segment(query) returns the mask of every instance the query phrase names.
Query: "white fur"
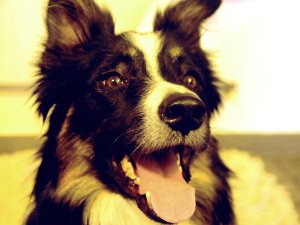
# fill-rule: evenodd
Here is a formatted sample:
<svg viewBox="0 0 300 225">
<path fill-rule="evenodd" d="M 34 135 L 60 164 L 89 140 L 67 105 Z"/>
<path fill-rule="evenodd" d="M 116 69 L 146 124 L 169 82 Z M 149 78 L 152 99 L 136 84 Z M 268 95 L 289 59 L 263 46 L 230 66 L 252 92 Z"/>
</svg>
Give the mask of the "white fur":
<svg viewBox="0 0 300 225">
<path fill-rule="evenodd" d="M 142 224 L 149 225 L 153 225 L 157 224 L 146 217 L 138 208 L 135 202 L 131 200 L 126 199 L 119 194 L 110 192 L 110 191 L 105 189 L 95 194 L 95 196 L 89 199 L 88 203 L 86 206 L 84 214 L 84 220 L 85 224 L 94 225 L 114 225 L 118 224 L 127 225 Z"/>
<path fill-rule="evenodd" d="M 84 224 L 93 225 L 159 225 L 160 223 L 155 222 L 146 217 L 144 213 L 140 210 L 134 201 L 125 198 L 119 194 L 113 193 L 107 189 L 103 189 L 92 196 L 88 201 L 86 205 L 83 217 Z M 180 225 L 201 225 L 203 224 L 196 223 L 191 219 L 179 224 Z"/>
</svg>

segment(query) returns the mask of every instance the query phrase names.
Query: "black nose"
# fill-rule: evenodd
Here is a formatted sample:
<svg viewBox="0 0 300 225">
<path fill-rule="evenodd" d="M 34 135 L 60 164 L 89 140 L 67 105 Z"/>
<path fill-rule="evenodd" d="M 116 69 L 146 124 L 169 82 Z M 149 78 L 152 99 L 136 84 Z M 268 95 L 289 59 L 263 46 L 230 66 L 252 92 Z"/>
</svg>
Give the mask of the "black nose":
<svg viewBox="0 0 300 225">
<path fill-rule="evenodd" d="M 183 135 L 187 135 L 191 130 L 195 130 L 199 128 L 203 121 L 203 117 L 205 113 L 205 105 L 201 100 L 194 97 L 183 95 L 172 95 L 165 99 L 160 106 L 159 110 L 159 114 L 162 121 L 169 125 L 172 129 L 176 131 L 180 131 Z"/>
</svg>

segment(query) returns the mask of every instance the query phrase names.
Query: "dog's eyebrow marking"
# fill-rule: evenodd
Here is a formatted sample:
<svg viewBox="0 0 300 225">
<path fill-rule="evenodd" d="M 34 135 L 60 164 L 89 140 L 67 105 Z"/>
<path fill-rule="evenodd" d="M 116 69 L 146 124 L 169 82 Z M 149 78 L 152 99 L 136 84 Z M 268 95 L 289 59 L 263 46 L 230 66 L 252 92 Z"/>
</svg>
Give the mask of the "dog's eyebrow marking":
<svg viewBox="0 0 300 225">
<path fill-rule="evenodd" d="M 175 47 L 171 47 L 170 52 L 171 57 L 174 59 L 175 59 L 181 56 L 183 52 L 183 50 L 178 46 L 173 46 Z"/>
<path fill-rule="evenodd" d="M 138 52 L 136 48 L 132 47 L 131 46 L 128 50 L 129 54 L 132 58 L 136 57 L 138 54 Z"/>
</svg>

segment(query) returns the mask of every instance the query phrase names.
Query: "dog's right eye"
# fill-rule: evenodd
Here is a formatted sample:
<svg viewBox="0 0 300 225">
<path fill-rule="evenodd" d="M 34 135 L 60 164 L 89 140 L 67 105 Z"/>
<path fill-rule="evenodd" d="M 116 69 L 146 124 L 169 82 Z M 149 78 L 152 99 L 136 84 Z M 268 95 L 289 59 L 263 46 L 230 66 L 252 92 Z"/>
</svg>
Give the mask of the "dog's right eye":
<svg viewBox="0 0 300 225">
<path fill-rule="evenodd" d="M 95 90 L 99 92 L 101 92 L 104 88 L 115 89 L 119 89 L 127 86 L 128 82 L 121 74 L 116 71 L 114 71 L 112 72 L 106 73 L 102 75 L 102 78 L 95 83 Z"/>
</svg>

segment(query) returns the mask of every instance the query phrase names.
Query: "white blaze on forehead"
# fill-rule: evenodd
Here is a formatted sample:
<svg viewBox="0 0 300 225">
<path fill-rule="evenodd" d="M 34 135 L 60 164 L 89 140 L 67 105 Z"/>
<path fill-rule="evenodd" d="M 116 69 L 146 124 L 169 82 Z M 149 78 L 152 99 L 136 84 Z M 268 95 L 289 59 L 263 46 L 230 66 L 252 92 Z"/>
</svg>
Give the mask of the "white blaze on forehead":
<svg viewBox="0 0 300 225">
<path fill-rule="evenodd" d="M 146 66 L 146 68 L 149 78 L 149 95 L 153 90 L 153 95 L 156 95 L 168 92 L 171 93 L 189 93 L 197 97 L 197 95 L 183 85 L 180 85 L 167 81 L 163 78 L 163 74 L 161 74 L 159 62 L 158 57 L 162 50 L 164 38 L 159 32 L 154 33 L 133 33 L 130 37 L 134 44 L 143 54 Z M 181 53 L 182 49 L 179 47 L 174 47 L 170 49 L 171 56 L 176 57 Z M 155 88 L 158 91 L 154 91 Z"/>
<path fill-rule="evenodd" d="M 157 111 L 160 104 L 168 95 L 177 93 L 184 94 L 188 94 L 192 95 L 197 98 L 199 97 L 183 85 L 180 85 L 166 81 L 161 73 L 160 68 L 158 57 L 162 50 L 164 40 L 160 33 L 156 32 L 157 33 L 146 33 L 142 34 L 136 33 L 132 34 L 131 38 L 134 44 L 143 54 L 149 79 L 148 84 L 148 90 L 145 97 L 144 102 L 145 107 L 147 107 L 147 111 L 153 111 L 154 114 Z M 170 51 L 171 54 L 179 54 L 180 48 L 173 47 Z"/>
<path fill-rule="evenodd" d="M 158 56 L 161 51 L 163 43 L 163 39 L 160 34 L 159 32 L 157 33 L 146 33 L 142 34 L 138 33 L 135 33 L 131 36 L 134 43 L 133 43 L 143 54 L 147 69 L 147 71 L 152 80 L 156 81 L 160 81 L 162 80 L 162 76 L 160 74 L 159 64 L 158 60 Z"/>
</svg>

